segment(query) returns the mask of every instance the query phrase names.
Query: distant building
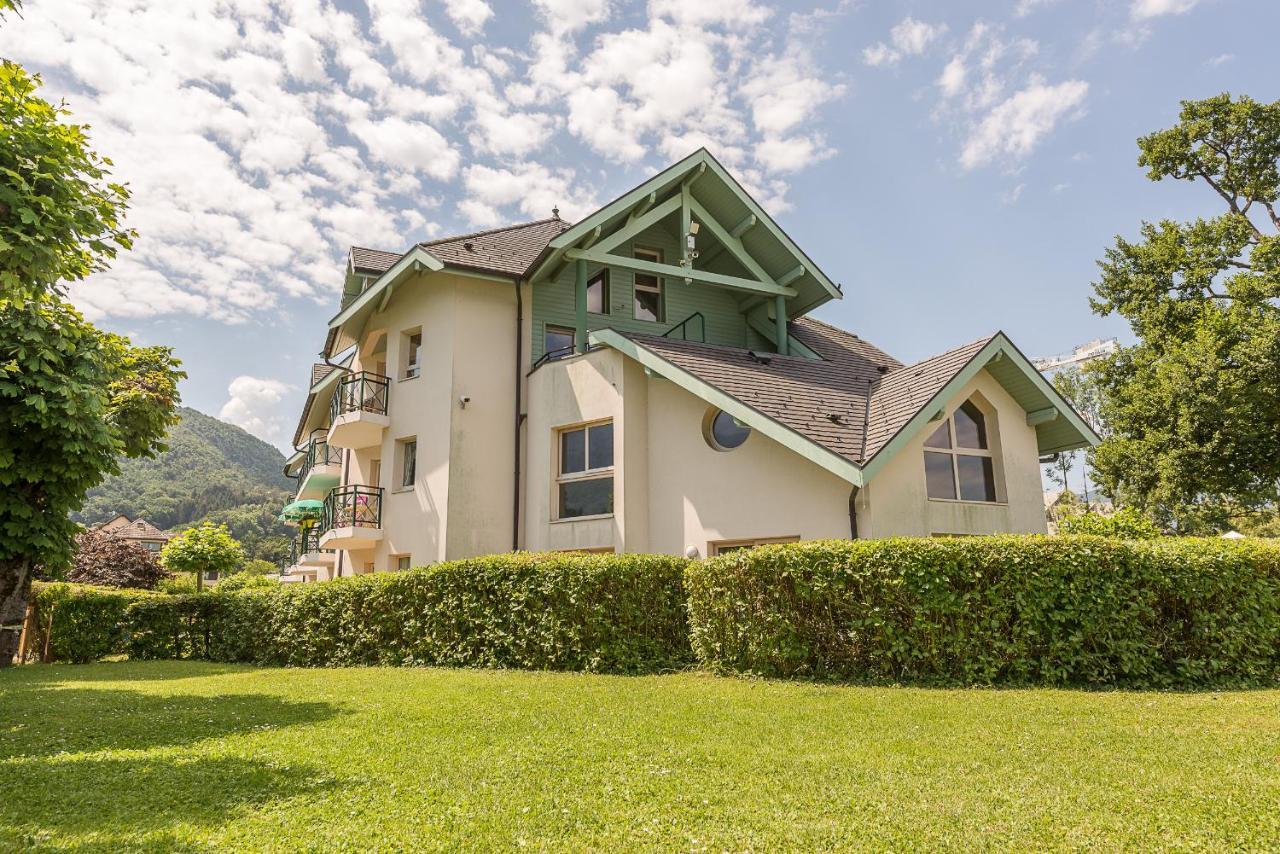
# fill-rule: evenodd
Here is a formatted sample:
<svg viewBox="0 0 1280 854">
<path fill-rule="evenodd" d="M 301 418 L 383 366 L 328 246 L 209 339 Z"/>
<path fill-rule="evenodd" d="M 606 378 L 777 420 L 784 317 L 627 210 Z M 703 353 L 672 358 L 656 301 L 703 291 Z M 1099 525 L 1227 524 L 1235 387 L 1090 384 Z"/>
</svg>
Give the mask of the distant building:
<svg viewBox="0 0 1280 854">
<path fill-rule="evenodd" d="M 171 537 L 144 519 L 131 520 L 124 514 L 119 514 L 106 521 L 91 528 L 97 532 L 133 542 L 153 552 L 159 552 Z"/>
<path fill-rule="evenodd" d="M 1095 339 L 1075 347 L 1071 353 L 1044 357 L 1034 357 L 1031 361 L 1036 368 L 1043 372 L 1051 372 L 1062 368 L 1082 365 L 1097 358 L 1114 353 L 1119 349 L 1118 339 L 1114 338 Z"/>
</svg>

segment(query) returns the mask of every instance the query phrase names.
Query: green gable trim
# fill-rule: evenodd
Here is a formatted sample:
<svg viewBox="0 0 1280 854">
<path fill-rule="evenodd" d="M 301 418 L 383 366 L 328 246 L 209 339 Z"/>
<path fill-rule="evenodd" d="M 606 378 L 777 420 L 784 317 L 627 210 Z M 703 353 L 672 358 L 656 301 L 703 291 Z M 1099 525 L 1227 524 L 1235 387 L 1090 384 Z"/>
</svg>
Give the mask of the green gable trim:
<svg viewBox="0 0 1280 854">
<path fill-rule="evenodd" d="M 674 383 L 699 398 L 727 413 L 731 416 L 853 485 L 863 485 L 863 473 L 853 462 L 764 415 L 736 398 L 667 361 L 651 351 L 611 329 L 602 329 L 590 333 L 590 344 L 610 347 L 636 361 L 649 371 Z"/>
<path fill-rule="evenodd" d="M 446 265 L 419 246 L 415 246 L 390 268 L 380 276 L 362 293 L 332 319 L 329 324 L 330 328 L 339 328 L 382 294 L 384 290 L 391 287 L 408 273 L 424 270 L 440 271 Z"/>
<path fill-rule="evenodd" d="M 663 217 L 652 215 L 659 194 L 673 191 L 675 195 L 659 204 L 669 214 L 679 207 L 683 218 L 692 211 L 747 270 L 758 276 L 764 274 L 761 283 L 767 287 L 774 284 L 758 257 L 747 251 L 742 242 L 743 235 L 754 226 L 764 228 L 795 263 L 787 274 L 816 283 L 822 294 L 815 300 L 810 287 L 807 305 L 789 306 L 791 315 L 796 316 L 827 300 L 841 298 L 841 291 L 794 242 L 706 149 L 700 149 L 597 211 L 549 242 L 548 249 L 531 270 L 530 281 L 539 281 L 550 271 L 559 269 L 567 251 L 575 248 L 596 229 L 606 227 L 614 220 L 626 216 L 619 232 L 628 232 L 642 216 L 650 225 Z M 707 173 L 715 173 L 723 187 L 713 187 L 709 191 L 719 199 L 721 206 L 746 208 L 745 216 L 727 225 L 718 221 L 708 208 L 716 205 L 694 198 L 690 192 L 692 181 Z M 631 235 L 624 233 L 607 235 L 594 248 L 612 248 Z M 737 253 L 738 249 L 752 261 L 748 263 Z M 794 300 L 799 294 L 793 291 L 786 296 Z M 704 187 L 705 178 L 697 184 L 700 192 Z M 687 178 L 683 186 L 677 185 L 682 176 Z M 786 256 L 775 256 L 774 264 Z M 777 294 L 776 290 L 768 289 L 764 293 Z M 685 275 L 695 280 L 697 275 Z"/>
<path fill-rule="evenodd" d="M 1002 332 L 998 332 L 983 348 L 934 395 L 917 412 L 862 468 L 864 476 L 868 482 L 936 416 L 940 407 L 944 407 L 984 368 L 1002 385 L 1027 413 L 1037 413 L 1049 407 L 1056 409 L 1059 416 L 1036 425 L 1038 450 L 1042 454 L 1099 444 L 1100 438 L 1045 378 Z"/>
</svg>

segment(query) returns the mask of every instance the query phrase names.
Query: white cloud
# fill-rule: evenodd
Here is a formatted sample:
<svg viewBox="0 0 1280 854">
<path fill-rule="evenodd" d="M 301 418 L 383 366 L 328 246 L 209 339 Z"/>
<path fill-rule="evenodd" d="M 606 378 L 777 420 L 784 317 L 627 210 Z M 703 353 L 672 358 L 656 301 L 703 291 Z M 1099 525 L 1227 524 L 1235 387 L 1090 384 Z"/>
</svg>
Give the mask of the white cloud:
<svg viewBox="0 0 1280 854">
<path fill-rule="evenodd" d="M 494 14 L 488 2 L 484 0 L 444 0 L 447 13 L 462 33 L 469 36 L 476 36 L 482 31 L 485 24 Z"/>
<path fill-rule="evenodd" d="M 113 177 L 129 183 L 133 196 L 128 222 L 141 233 L 135 249 L 73 291 L 75 302 L 94 318 L 190 314 L 229 323 L 254 322 L 301 298 L 332 306 L 341 277 L 341 259 L 350 243 L 395 249 L 442 231 L 548 215 L 554 204 L 571 220 L 644 174 L 706 145 L 765 203 L 784 210 L 790 174 L 834 153 L 822 131 L 824 113 L 848 88 L 843 80 L 817 64 L 815 42 L 848 5 L 782 17 L 768 0 L 533 0 L 535 31 L 504 42 L 492 24 L 507 7 L 492 0 L 367 0 L 367 14 L 342 11 L 329 0 L 300 0 L 279 4 L 214 0 L 149 5 L 128 0 L 42 0 L 0 28 L 0 52 L 44 73 L 48 97 L 68 100 L 77 120 L 92 123 L 92 144 L 115 161 Z M 943 28 L 905 18 L 890 34 L 891 50 L 913 56 L 934 41 Z"/>
<path fill-rule="evenodd" d="M 907 16 L 890 30 L 890 44 L 880 42 L 863 50 L 864 63 L 873 66 L 893 65 L 905 57 L 918 56 L 924 53 L 928 46 L 944 34 L 947 28 L 945 24 L 930 24 Z"/>
<path fill-rule="evenodd" d="M 1214 67 L 1220 66 L 1234 60 L 1235 59 L 1235 55 L 1231 53 L 1223 53 L 1207 60 L 1204 64 Z"/>
<path fill-rule="evenodd" d="M 1027 86 L 993 108 L 973 129 L 963 147 L 960 157 L 961 165 L 966 169 L 972 169 L 1005 157 L 1012 159 L 1024 157 L 1061 122 L 1079 114 L 1089 88 L 1085 81 L 1069 80 L 1056 85 L 1049 85 L 1034 75 Z"/>
<path fill-rule="evenodd" d="M 1000 200 L 1002 205 L 1007 206 L 1012 206 L 1017 204 L 1021 197 L 1026 187 L 1026 183 L 1020 183 L 1001 194 Z"/>
<path fill-rule="evenodd" d="M 610 0 L 533 0 L 534 4 L 548 22 L 553 32 L 558 33 L 572 32 L 592 24 L 600 23 L 607 19 L 610 13 Z"/>
<path fill-rule="evenodd" d="M 289 426 L 286 416 L 281 413 L 281 405 L 294 387 L 274 379 L 242 375 L 232 380 L 228 387 L 228 398 L 219 411 L 218 417 L 238 426 L 261 439 L 281 447 L 289 446 L 288 432 Z"/>
<path fill-rule="evenodd" d="M 1144 20 L 1167 15 L 1180 15 L 1189 12 L 1198 4 L 1199 0 L 1134 0 L 1130 8 L 1131 16 L 1136 20 Z"/>
</svg>

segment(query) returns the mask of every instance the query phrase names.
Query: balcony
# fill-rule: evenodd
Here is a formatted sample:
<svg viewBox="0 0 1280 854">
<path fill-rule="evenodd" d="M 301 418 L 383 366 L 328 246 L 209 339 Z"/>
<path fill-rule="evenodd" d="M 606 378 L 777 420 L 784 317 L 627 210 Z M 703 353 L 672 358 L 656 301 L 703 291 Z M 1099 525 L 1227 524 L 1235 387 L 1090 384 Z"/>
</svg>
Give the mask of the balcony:
<svg viewBox="0 0 1280 854">
<path fill-rule="evenodd" d="M 323 513 L 319 527 L 319 547 L 325 549 L 361 550 L 374 547 L 382 538 L 381 517 L 383 489 L 359 485 L 350 485 L 333 489 L 325 500 Z"/>
<path fill-rule="evenodd" d="M 332 400 L 330 410 L 330 425 L 327 438 L 328 444 L 338 448 L 355 449 L 370 447 L 380 443 L 385 429 L 389 424 L 388 407 L 389 381 L 386 376 L 370 372 L 360 372 L 347 375 L 339 383 Z"/>
<path fill-rule="evenodd" d="M 291 553 L 294 565 L 304 572 L 307 568 L 326 567 L 333 565 L 336 559 L 335 553 L 330 549 L 321 548 L 320 541 L 320 533 L 318 527 L 312 527 L 302 531 L 291 543 Z"/>
<path fill-rule="evenodd" d="M 341 481 L 341 448 L 329 445 L 327 441 L 314 439 L 308 445 L 307 454 L 299 470 L 297 500 L 313 499 L 320 500 L 324 499 L 330 490 Z"/>
</svg>

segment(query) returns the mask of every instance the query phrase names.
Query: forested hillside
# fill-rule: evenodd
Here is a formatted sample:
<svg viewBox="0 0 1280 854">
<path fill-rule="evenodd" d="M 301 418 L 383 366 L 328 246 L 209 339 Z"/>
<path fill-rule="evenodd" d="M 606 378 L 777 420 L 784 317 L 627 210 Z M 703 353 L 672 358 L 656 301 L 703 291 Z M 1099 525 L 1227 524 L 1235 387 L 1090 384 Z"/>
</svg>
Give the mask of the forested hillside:
<svg viewBox="0 0 1280 854">
<path fill-rule="evenodd" d="M 134 518 L 141 516 L 164 530 L 180 529 L 204 520 L 226 524 L 251 556 L 277 560 L 286 552 L 290 529 L 275 521 L 280 509 L 289 499 L 294 483 L 281 473 L 285 457 L 275 448 L 237 427 L 183 406 L 180 423 L 172 429 L 166 441 L 168 450 L 154 459 L 122 459 L 120 473 L 89 492 L 82 509 L 72 517 L 86 525 L 102 521 L 119 512 Z"/>
</svg>

